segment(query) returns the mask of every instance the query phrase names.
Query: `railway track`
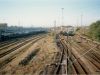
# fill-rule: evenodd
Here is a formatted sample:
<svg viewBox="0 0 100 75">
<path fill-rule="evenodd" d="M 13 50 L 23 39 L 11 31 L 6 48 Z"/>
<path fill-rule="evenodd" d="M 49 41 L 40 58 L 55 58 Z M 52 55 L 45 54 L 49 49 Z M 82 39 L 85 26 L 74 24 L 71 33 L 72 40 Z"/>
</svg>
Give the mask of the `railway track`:
<svg viewBox="0 0 100 75">
<path fill-rule="evenodd" d="M 100 50 L 96 47 L 96 45 L 91 48 L 92 45 L 85 42 L 83 43 L 79 43 L 74 39 L 76 38 L 68 37 L 66 38 L 65 36 L 61 35 L 57 35 L 56 38 L 56 42 L 58 47 L 58 51 L 59 52 L 55 53 L 55 56 L 52 63 L 51 64 L 47 64 L 42 72 L 40 72 L 40 75 L 56 75 L 71 74 L 71 75 L 76 74 L 74 75 L 83 74 L 94 74 L 99 75 L 100 73 L 100 52 L 99 54 Z M 4 66 L 5 68 L 7 64 L 14 59 L 19 55 L 28 49 L 33 44 L 40 39 L 44 37 L 45 36 L 38 36 L 33 38 L 23 39 L 23 40 L 19 42 L 19 41 L 16 43 L 15 44 L 12 42 L 10 46 L 8 45 L 1 48 L 0 53 L 0 68 L 1 70 Z M 34 54 L 34 52 L 30 54 L 26 57 L 28 58 L 23 59 L 23 61 L 18 64 L 24 65 L 28 64 L 31 59 L 31 56 L 35 55 Z M 12 48 L 10 50 L 9 47 L 10 47 L 12 46 Z M 14 47 L 13 47 L 14 45 L 16 46 Z M 9 49 L 6 49 L 7 48 Z M 27 64 L 24 64 L 25 63 Z"/>
<path fill-rule="evenodd" d="M 3 42 L 0 42 L 0 48 L 12 43 L 16 41 L 18 39 L 14 40 L 11 40 Z"/>
<path fill-rule="evenodd" d="M 11 45 L 11 46 L 7 48 L 7 47 L 2 48 L 2 51 L 0 51 L 0 58 L 8 54 L 21 47 L 21 46 L 25 46 L 24 45 L 32 40 L 36 39 L 38 37 L 34 37 L 34 39 L 32 36 L 31 38 L 27 38 L 22 40 L 20 40 L 12 44 Z"/>
<path fill-rule="evenodd" d="M 67 48 L 64 47 L 66 46 L 64 46 L 62 41 L 61 40 L 60 36 L 58 35 L 57 34 L 56 40 L 58 48 L 59 51 L 56 53 L 54 58 L 53 63 L 46 65 L 45 69 L 39 74 L 42 75 L 53 75 L 51 74 L 56 75 L 61 74 L 59 75 L 63 74 L 67 74 L 67 58 L 66 60 L 67 56 Z"/>
<path fill-rule="evenodd" d="M 99 59 L 97 61 L 100 61 L 100 49 L 96 47 L 98 45 L 90 45 L 89 43 L 84 43 L 84 42 L 81 43 L 80 44 L 76 44 L 81 47 L 81 51 L 84 53 L 90 49 L 93 48 L 89 53 L 86 54 L 88 56 L 90 55 L 91 56 L 92 55 L 92 57 L 95 57 L 96 59 Z M 93 47 L 94 47 L 94 48 Z M 80 52 L 80 51 L 79 52 Z"/>
<path fill-rule="evenodd" d="M 18 55 L 23 52 L 24 52 L 37 41 L 44 37 L 46 35 L 39 35 L 30 39 L 29 37 L 25 42 L 23 39 L 24 42 L 10 50 L 9 50 L 2 54 L 2 57 L 0 59 L 0 69 L 1 69 L 5 66 L 11 61 L 15 58 L 18 56 L 16 55 Z"/>
<path fill-rule="evenodd" d="M 32 39 L 30 38 L 35 36 L 30 36 L 32 37 L 27 38 L 29 37 L 23 38 L 19 38 L 7 41 L 1 43 L 0 46 L 0 51 L 10 47 L 11 46 L 12 46 L 20 42 L 24 41 L 28 39 L 30 39 L 28 38 Z"/>
<path fill-rule="evenodd" d="M 72 51 L 72 57 L 76 58 L 73 61 L 75 61 L 73 64 L 76 64 L 76 62 L 79 62 L 80 65 L 81 65 L 84 71 L 84 73 L 83 72 L 81 72 L 82 70 L 80 70 L 81 68 L 80 67 L 78 71 L 80 70 L 79 74 L 83 73 L 83 74 L 86 73 L 86 74 L 99 74 L 99 72 L 98 71 L 100 71 L 100 63 L 97 60 L 94 60 L 93 56 L 96 58 L 93 54 L 96 54 L 98 58 L 100 55 L 98 55 L 98 53 L 95 52 L 95 46 L 91 48 L 91 47 L 89 47 L 89 45 L 86 42 L 85 45 L 82 45 L 82 43 L 74 43 L 74 42 L 71 42 L 69 41 L 71 43 L 71 46 L 70 47 L 74 50 Z M 93 51 L 92 48 L 94 49 Z M 72 41 L 73 39 L 71 39 Z M 90 69 L 91 67 L 92 69 Z M 76 66 L 76 65 L 73 65 Z M 91 52 L 93 52 L 91 53 Z M 75 40 L 75 39 L 74 40 Z M 68 41 L 67 41 L 68 42 Z M 67 43 L 68 44 L 68 43 Z M 90 50 L 90 51 L 89 51 Z M 72 58 L 71 58 L 72 59 Z M 83 65 L 84 64 L 84 65 Z"/>
<path fill-rule="evenodd" d="M 9 48 L 9 47 L 14 45 L 18 43 L 19 42 L 23 41 L 23 40 L 27 38 L 22 38 L 24 39 L 14 40 L 10 42 L 9 40 L 9 43 L 4 43 L 4 46 L 0 47 L 0 52 L 5 49 Z"/>
<path fill-rule="evenodd" d="M 59 49 L 59 53 L 57 53 L 55 58 L 54 63 L 47 65 L 43 72 L 41 73 L 45 75 L 50 74 L 55 74 L 53 75 L 61 74 L 59 75 L 68 74 L 73 74 L 71 75 L 76 74 L 74 75 L 81 74 L 94 74 L 99 75 L 100 73 L 100 56 L 98 52 L 100 51 L 98 49 L 96 53 L 95 50 L 98 48 L 94 46 L 93 49 L 94 49 L 93 51 L 90 44 L 90 46 L 87 44 L 84 45 L 80 43 L 77 43 L 74 38 L 70 37 L 65 38 L 64 36 L 60 35 L 59 35 L 57 39 L 57 45 Z M 66 63 L 63 63 L 63 61 L 66 61 Z"/>
</svg>

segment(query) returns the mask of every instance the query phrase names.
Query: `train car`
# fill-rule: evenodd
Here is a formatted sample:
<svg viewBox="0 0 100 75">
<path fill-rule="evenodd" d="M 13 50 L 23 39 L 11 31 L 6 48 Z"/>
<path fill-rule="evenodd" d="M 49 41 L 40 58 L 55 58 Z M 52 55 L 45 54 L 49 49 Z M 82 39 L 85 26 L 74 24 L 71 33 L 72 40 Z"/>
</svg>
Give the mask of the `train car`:
<svg viewBox="0 0 100 75">
<path fill-rule="evenodd" d="M 30 36 L 35 35 L 46 33 L 46 31 L 31 31 L 33 32 L 23 33 L 5 33 L 1 35 L 0 41 L 6 41 L 7 40 L 19 38 L 26 37 Z"/>
<path fill-rule="evenodd" d="M 64 26 L 63 31 L 60 33 L 66 36 L 74 36 L 75 35 L 74 28 L 73 26 Z"/>
<path fill-rule="evenodd" d="M 74 36 L 76 34 L 73 32 L 63 32 L 62 34 L 66 36 Z"/>
</svg>

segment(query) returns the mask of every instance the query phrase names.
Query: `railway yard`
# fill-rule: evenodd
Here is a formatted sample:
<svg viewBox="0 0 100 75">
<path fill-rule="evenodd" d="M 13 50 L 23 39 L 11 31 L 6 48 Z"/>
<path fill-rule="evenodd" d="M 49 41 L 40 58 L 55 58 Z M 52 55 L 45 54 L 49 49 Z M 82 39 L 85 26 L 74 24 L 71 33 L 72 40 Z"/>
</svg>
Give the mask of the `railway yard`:
<svg viewBox="0 0 100 75">
<path fill-rule="evenodd" d="M 42 73 L 40 74 L 43 75 L 41 74 L 48 75 L 53 75 L 51 74 L 57 75 L 61 75 L 65 74 L 72 75 L 89 75 L 87 74 L 92 75 L 99 75 L 100 73 L 100 44 L 93 43 L 93 41 L 90 41 L 89 39 L 89 41 L 85 39 L 81 39 L 83 38 L 78 36 L 80 35 L 70 36 L 57 35 L 56 37 L 56 41 L 58 48 L 59 52 L 56 55 L 53 63 L 46 66 L 46 67 Z"/>
<path fill-rule="evenodd" d="M 33 75 L 61 75 L 65 74 L 65 75 L 69 74 L 74 75 L 74 74 L 76 75 L 81 74 L 100 75 L 100 44 L 98 43 L 94 43 L 93 41 L 89 40 L 87 40 L 83 38 L 78 35 L 70 36 L 65 36 L 61 34 L 58 34 L 54 35 L 51 33 L 47 33 L 43 34 L 33 35 L 28 37 L 18 38 L 2 42 L 0 42 L 0 75 L 28 75 L 26 74 Z"/>
<path fill-rule="evenodd" d="M 1 7 L 0 16 L 0 75 L 100 75 L 100 0 L 0 0 L 0 9 Z"/>
</svg>

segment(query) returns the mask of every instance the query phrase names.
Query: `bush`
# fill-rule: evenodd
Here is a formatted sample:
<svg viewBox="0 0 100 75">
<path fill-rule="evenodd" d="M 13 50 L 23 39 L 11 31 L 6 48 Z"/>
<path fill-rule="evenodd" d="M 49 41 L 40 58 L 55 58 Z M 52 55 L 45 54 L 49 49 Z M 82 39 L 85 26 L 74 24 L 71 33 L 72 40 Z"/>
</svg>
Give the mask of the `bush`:
<svg viewBox="0 0 100 75">
<path fill-rule="evenodd" d="M 98 21 L 96 22 L 91 24 L 89 28 L 89 37 L 93 39 L 97 39 L 95 40 L 100 41 L 100 21 Z"/>
</svg>

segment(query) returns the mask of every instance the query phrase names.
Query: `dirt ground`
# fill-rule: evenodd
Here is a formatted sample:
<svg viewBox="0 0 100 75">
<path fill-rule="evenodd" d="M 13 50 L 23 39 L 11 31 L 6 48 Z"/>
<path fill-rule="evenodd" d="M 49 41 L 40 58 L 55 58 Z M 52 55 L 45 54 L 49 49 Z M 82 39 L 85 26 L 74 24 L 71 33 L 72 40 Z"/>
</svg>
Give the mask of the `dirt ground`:
<svg viewBox="0 0 100 75">
<path fill-rule="evenodd" d="M 28 75 L 26 74 L 33 75 L 39 75 L 39 74 L 45 67 L 47 65 L 53 62 L 54 57 L 56 52 L 58 52 L 58 48 L 57 50 L 55 39 L 54 36 L 50 35 L 47 35 L 46 37 L 40 40 L 35 43 L 29 48 L 24 52 L 23 53 L 19 53 L 19 55 L 16 55 L 18 56 L 14 59 L 4 67 L 1 71 L 1 73 L 5 75 L 5 74 L 8 75 L 8 74 L 11 75 Z M 27 57 L 33 52 L 35 51 L 37 50 L 39 51 L 35 54 L 37 55 L 32 56 L 31 60 L 29 60 L 27 65 L 19 65 L 19 63 Z"/>
</svg>

